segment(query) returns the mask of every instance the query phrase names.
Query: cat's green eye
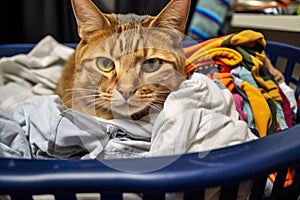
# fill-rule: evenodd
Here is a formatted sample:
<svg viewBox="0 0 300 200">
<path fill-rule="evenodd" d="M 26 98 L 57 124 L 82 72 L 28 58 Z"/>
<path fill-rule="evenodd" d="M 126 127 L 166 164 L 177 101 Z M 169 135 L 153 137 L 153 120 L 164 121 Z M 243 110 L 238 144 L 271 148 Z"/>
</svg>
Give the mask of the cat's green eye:
<svg viewBox="0 0 300 200">
<path fill-rule="evenodd" d="M 141 68 L 142 71 L 149 73 L 157 71 L 161 66 L 162 62 L 161 60 L 157 58 L 152 58 L 154 59 L 150 59 L 143 63 L 143 64 Z"/>
<path fill-rule="evenodd" d="M 115 65 L 113 61 L 107 58 L 103 57 L 98 57 L 96 60 L 96 64 L 99 69 L 104 72 L 108 72 L 112 71 L 115 67 Z"/>
</svg>

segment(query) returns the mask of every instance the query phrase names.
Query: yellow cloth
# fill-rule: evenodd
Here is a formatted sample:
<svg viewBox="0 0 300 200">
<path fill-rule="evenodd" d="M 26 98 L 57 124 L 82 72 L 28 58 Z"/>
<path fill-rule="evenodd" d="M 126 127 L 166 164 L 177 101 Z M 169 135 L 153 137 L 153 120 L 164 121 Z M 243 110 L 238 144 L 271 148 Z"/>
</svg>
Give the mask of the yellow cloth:
<svg viewBox="0 0 300 200">
<path fill-rule="evenodd" d="M 272 115 L 269 107 L 265 99 L 265 98 L 260 91 L 249 83 L 244 81 L 241 86 L 241 87 L 246 94 L 248 98 L 250 105 L 251 109 L 252 109 L 255 126 L 257 130 L 259 133 L 260 137 L 262 137 L 266 136 L 267 132 L 272 122 Z"/>
</svg>

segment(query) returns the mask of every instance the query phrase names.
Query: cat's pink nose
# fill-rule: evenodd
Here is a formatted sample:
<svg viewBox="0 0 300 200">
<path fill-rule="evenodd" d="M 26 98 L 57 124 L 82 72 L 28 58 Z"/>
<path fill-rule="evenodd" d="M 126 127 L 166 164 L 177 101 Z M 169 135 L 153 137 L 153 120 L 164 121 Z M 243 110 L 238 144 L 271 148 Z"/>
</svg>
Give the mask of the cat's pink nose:
<svg viewBox="0 0 300 200">
<path fill-rule="evenodd" d="M 117 88 L 118 91 L 123 97 L 126 101 L 134 94 L 135 90 L 131 87 L 121 87 Z"/>
</svg>

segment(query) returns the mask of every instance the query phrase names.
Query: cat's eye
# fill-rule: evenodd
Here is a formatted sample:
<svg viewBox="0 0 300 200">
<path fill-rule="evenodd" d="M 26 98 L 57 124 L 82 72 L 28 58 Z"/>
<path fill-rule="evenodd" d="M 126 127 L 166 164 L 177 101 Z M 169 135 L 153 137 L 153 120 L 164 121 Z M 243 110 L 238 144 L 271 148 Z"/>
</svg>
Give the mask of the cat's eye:
<svg viewBox="0 0 300 200">
<path fill-rule="evenodd" d="M 112 71 L 115 67 L 115 65 L 113 61 L 107 58 L 103 57 L 98 57 L 96 60 L 96 64 L 99 69 L 104 72 L 108 72 Z"/>
<path fill-rule="evenodd" d="M 154 59 L 150 59 L 143 63 L 143 64 L 141 68 L 142 71 L 149 73 L 157 71 L 161 66 L 162 62 L 161 60 L 157 58 L 152 58 Z"/>
</svg>

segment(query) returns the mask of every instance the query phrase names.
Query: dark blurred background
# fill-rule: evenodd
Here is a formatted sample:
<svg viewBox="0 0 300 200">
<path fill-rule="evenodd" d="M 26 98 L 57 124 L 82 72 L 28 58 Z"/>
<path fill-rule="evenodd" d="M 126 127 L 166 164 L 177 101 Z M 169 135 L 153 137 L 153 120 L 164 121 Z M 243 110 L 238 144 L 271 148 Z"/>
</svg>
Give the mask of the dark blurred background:
<svg viewBox="0 0 300 200">
<path fill-rule="evenodd" d="M 0 22 L 1 26 L 0 39 L 0 44 L 7 43 L 36 43 L 38 42 L 47 35 L 52 35 L 58 42 L 65 43 L 69 43 L 78 42 L 77 28 L 73 14 L 71 4 L 71 0 L 0 0 Z M 161 10 L 170 0 L 93 0 L 98 7 L 104 12 L 126 13 L 147 14 L 154 15 L 158 14 Z M 249 28 L 262 32 L 268 40 L 272 40 L 300 46 L 299 32 L 294 32 L 283 30 L 273 30 L 258 28 L 253 26 Z M 244 24 L 243 27 L 229 27 L 226 33 L 237 32 L 247 28 L 247 24 Z M 189 26 L 198 0 L 191 0 L 192 4 L 188 25 Z M 213 0 L 209 1 L 204 1 L 211 3 L 217 0 Z M 238 0 L 230 0 L 230 2 L 234 2 Z M 230 23 L 230 19 L 226 21 Z"/>
<path fill-rule="evenodd" d="M 65 43 L 74 42 L 78 42 L 79 40 L 77 33 L 76 25 L 71 6 L 71 0 L 0 0 L 0 6 L 1 10 L 0 14 L 1 32 L 0 43 L 36 43 L 47 35 L 51 35 L 59 42 Z M 138 14 L 146 14 L 155 15 L 171 0 L 93 0 L 98 7 L 104 12 L 126 13 L 130 12 Z M 192 0 L 192 9 L 194 8 L 197 2 L 196 0 Z"/>
</svg>

